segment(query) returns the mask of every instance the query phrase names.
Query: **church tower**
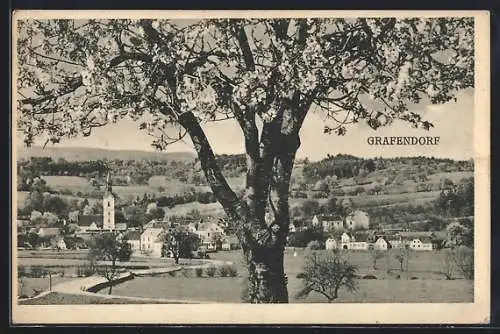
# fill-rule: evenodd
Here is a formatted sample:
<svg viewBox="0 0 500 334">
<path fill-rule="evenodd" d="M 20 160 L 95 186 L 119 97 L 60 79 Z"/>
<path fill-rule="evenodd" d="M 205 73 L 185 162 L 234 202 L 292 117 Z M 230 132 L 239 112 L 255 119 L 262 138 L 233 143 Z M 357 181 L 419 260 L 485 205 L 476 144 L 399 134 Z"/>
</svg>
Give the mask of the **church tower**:
<svg viewBox="0 0 500 334">
<path fill-rule="evenodd" d="M 112 192 L 112 183 L 109 171 L 107 175 L 106 185 L 106 189 L 103 200 L 103 230 L 115 230 L 115 200 L 114 196 Z"/>
</svg>

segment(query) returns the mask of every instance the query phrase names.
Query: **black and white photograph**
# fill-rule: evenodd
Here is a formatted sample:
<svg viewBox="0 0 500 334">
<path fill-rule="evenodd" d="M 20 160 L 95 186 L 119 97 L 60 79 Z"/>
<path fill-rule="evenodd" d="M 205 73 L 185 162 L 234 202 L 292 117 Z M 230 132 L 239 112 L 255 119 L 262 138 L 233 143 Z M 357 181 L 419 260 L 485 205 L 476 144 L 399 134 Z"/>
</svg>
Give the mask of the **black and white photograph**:
<svg viewBox="0 0 500 334">
<path fill-rule="evenodd" d="M 156 322 L 313 322 L 387 322 L 412 321 L 481 323 L 489 317 L 489 223 L 489 17 L 487 12 L 251 12 L 90 12 L 19 11 L 13 15 L 12 198 L 12 301 L 14 318 L 22 322 Z M 279 309 L 261 307 L 247 308 L 246 304 L 281 304 Z"/>
</svg>

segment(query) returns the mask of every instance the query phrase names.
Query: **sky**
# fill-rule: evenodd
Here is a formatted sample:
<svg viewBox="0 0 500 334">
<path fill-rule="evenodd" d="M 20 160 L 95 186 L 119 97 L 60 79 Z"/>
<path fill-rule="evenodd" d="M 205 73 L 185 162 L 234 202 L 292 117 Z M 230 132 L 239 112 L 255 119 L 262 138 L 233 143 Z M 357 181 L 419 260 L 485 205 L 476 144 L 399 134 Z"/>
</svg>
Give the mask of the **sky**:
<svg viewBox="0 0 500 334">
<path fill-rule="evenodd" d="M 474 93 L 472 89 L 459 92 L 457 96 L 457 101 L 441 105 L 416 105 L 411 108 L 416 110 L 427 120 L 435 125 L 429 131 L 411 128 L 409 124 L 401 121 L 394 122 L 391 126 L 374 130 L 370 128 L 364 123 L 360 123 L 348 126 L 346 135 L 324 134 L 323 129 L 325 124 L 321 112 L 310 112 L 306 118 L 300 133 L 302 145 L 297 153 L 297 158 L 308 158 L 312 160 L 321 160 L 328 154 L 333 155 L 340 153 L 363 157 L 430 156 L 455 159 L 469 159 L 473 157 L 474 141 Z M 138 128 L 139 124 L 129 120 L 125 120 L 95 129 L 90 137 L 78 138 L 63 141 L 55 147 L 85 147 L 102 148 L 116 150 L 137 150 L 154 151 L 151 146 L 152 138 Z M 235 154 L 244 152 L 244 147 L 242 133 L 236 121 L 230 120 L 202 125 L 216 154 Z M 370 146 L 366 140 L 371 136 L 440 136 L 440 143 L 436 146 Z M 180 152 L 189 151 L 194 152 L 191 142 L 187 138 L 184 142 L 179 142 L 168 147 L 166 152 Z M 36 143 L 42 145 L 44 141 L 40 140 Z"/>
</svg>

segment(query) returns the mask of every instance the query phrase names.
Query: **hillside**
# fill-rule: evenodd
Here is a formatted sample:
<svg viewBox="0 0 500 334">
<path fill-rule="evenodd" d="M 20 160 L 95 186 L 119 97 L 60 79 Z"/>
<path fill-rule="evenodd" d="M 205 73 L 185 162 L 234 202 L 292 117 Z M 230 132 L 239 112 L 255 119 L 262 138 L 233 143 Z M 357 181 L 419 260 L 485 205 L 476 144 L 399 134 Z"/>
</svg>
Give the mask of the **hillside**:
<svg viewBox="0 0 500 334">
<path fill-rule="evenodd" d="M 28 148 L 24 147 L 17 149 L 17 159 L 28 159 L 32 157 L 50 157 L 54 160 L 62 158 L 68 161 L 83 161 L 109 159 L 130 160 L 140 160 L 145 159 L 155 161 L 159 161 L 163 160 L 174 161 L 190 162 L 194 160 L 195 156 L 193 153 L 187 152 L 155 152 L 135 150 L 110 150 L 97 148 L 79 147 L 48 147 L 44 148 L 37 146 Z"/>
</svg>

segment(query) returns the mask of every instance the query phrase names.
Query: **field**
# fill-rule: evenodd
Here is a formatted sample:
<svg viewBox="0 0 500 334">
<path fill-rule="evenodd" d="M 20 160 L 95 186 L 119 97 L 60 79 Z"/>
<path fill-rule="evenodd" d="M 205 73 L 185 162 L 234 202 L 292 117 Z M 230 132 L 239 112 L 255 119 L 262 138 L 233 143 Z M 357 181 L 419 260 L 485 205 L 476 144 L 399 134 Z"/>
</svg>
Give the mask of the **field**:
<svg viewBox="0 0 500 334">
<path fill-rule="evenodd" d="M 173 216 L 185 215 L 192 210 L 196 210 L 203 214 L 212 216 L 224 213 L 223 212 L 223 209 L 219 202 L 204 204 L 197 202 L 190 202 L 192 203 L 181 204 L 177 205 L 172 208 L 168 208 L 165 213 L 166 217 Z"/>
<path fill-rule="evenodd" d="M 445 280 L 441 273 L 444 253 L 438 252 L 411 252 L 408 268 L 409 272 L 399 272 L 399 264 L 393 257 L 399 250 L 391 250 L 385 257 L 377 261 L 377 269 L 373 270 L 373 263 L 368 252 L 350 252 L 345 254 L 353 264 L 357 265 L 359 269 L 357 274 L 361 277 L 365 275 L 375 275 L 376 279 L 369 280 L 357 279 L 358 290 L 351 294 L 341 289 L 339 298 L 336 302 L 343 303 L 352 302 L 356 303 L 367 302 L 375 303 L 392 302 L 473 302 L 473 281 L 463 279 L 458 273 L 455 280 Z M 236 303 L 241 302 L 241 294 L 244 285 L 245 269 L 240 251 L 211 253 L 213 259 L 233 262 L 238 272 L 237 277 L 222 277 L 208 278 L 205 271 L 202 277 L 197 277 L 191 268 L 187 277 L 179 272 L 175 276 L 165 275 L 149 277 L 137 277 L 114 287 L 113 294 L 120 296 L 173 299 L 179 300 Z M 301 288 L 302 281 L 296 277 L 302 270 L 305 257 L 309 251 L 301 249 L 287 249 L 285 256 L 285 268 L 289 282 L 288 289 L 291 303 L 303 302 L 307 303 L 326 302 L 323 296 L 313 293 L 304 300 L 298 300 L 294 297 Z M 84 263 L 83 254 L 67 254 L 61 253 L 50 258 L 50 254 L 23 252 L 17 263 L 23 266 L 70 267 Z M 25 303 L 41 303 L 78 304 L 84 302 L 76 297 L 52 293 L 46 296 L 40 301 L 30 301 Z M 25 282 L 23 293 L 30 295 L 34 289 L 48 289 L 48 278 L 24 278 Z M 139 264 L 152 266 L 165 265 L 170 260 L 137 258 L 130 261 L 130 265 Z M 110 301 L 99 301 L 99 297 L 94 298 L 82 297 L 88 303 L 110 303 Z M 53 277 L 53 284 L 70 278 L 64 277 Z M 115 303 L 126 303 L 127 301 L 115 299 Z M 99 292 L 106 294 L 107 290 Z"/>
<path fill-rule="evenodd" d="M 344 303 L 352 302 L 356 303 L 369 302 L 373 303 L 394 302 L 473 302 L 473 281 L 462 279 L 458 274 L 455 280 L 445 280 L 443 275 L 439 273 L 442 269 L 443 254 L 439 252 L 412 252 L 409 261 L 409 272 L 402 273 L 398 270 L 399 265 L 394 258 L 396 250 L 392 250 L 388 257 L 378 260 L 376 271 L 372 268 L 373 264 L 367 252 L 350 252 L 348 256 L 351 261 L 359 267 L 358 276 L 373 275 L 378 279 L 368 280 L 358 279 L 358 290 L 351 294 L 341 289 L 339 299 L 335 302 Z M 239 251 L 212 253 L 212 258 L 233 262 L 238 271 L 238 278 L 222 277 L 208 278 L 205 272 L 202 277 L 196 277 L 192 269 L 187 277 L 179 273 L 174 276 L 166 275 L 147 277 L 137 277 L 114 287 L 113 294 L 121 296 L 174 299 L 190 301 L 202 301 L 236 303 L 241 302 L 241 292 L 243 288 L 245 271 Z M 304 300 L 297 300 L 295 296 L 301 287 L 301 280 L 296 278 L 297 274 L 301 272 L 307 251 L 300 249 L 295 250 L 288 249 L 285 256 L 285 268 L 289 281 L 288 288 L 291 303 L 303 302 L 307 303 L 326 302 L 323 296 L 314 293 Z M 47 303 L 57 299 L 57 303 L 81 303 L 72 297 L 51 295 L 44 297 Z M 46 259 L 45 265 L 58 263 L 75 264 L 78 260 L 64 259 Z M 28 258 L 23 259 L 24 265 L 29 264 Z M 92 300 L 88 303 L 98 303 L 98 300 Z M 396 275 L 401 275 L 400 279 L 396 279 Z M 99 292 L 105 294 L 106 290 Z M 42 264 L 38 259 L 37 264 Z"/>
</svg>

